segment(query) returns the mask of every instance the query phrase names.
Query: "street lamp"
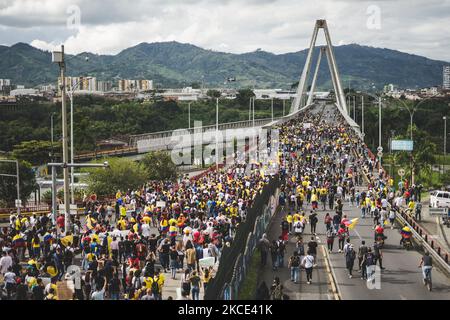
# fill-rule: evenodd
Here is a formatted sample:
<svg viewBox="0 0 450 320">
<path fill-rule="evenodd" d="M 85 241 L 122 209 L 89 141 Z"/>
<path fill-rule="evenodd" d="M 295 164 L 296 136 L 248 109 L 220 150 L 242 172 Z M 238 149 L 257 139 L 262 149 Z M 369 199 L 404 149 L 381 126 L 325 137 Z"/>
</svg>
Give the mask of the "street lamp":
<svg viewBox="0 0 450 320">
<path fill-rule="evenodd" d="M 19 215 L 21 211 L 20 212 L 21 207 L 20 190 L 20 184 L 19 169 L 19 165 L 18 160 L 0 160 L 0 162 L 16 163 L 16 175 L 4 174 L 0 174 L 0 176 L 17 178 L 16 179 L 17 197 L 16 204 L 17 210 L 17 214 Z"/>
<path fill-rule="evenodd" d="M 445 173 L 445 169 L 446 153 L 446 142 L 447 134 L 446 123 L 447 117 L 445 116 L 443 117 L 444 123 L 444 154 L 443 171 L 444 175 Z"/>
<path fill-rule="evenodd" d="M 64 56 L 64 45 L 61 46 L 61 51 L 57 51 L 53 52 L 52 57 L 52 62 L 58 64 L 60 69 L 61 85 L 61 94 L 62 116 L 62 137 L 63 159 L 63 163 L 66 164 L 68 163 L 68 155 L 67 122 L 66 97 L 65 65 Z M 64 197 L 65 219 L 65 230 L 66 232 L 70 230 L 70 214 L 69 191 L 69 175 L 68 166 L 64 164 L 63 168 L 64 190 Z"/>
<path fill-rule="evenodd" d="M 189 130 L 191 127 L 191 123 L 190 110 L 191 104 L 189 101 L 188 106 L 188 124 L 189 122 L 188 127 Z"/>
<path fill-rule="evenodd" d="M 81 79 L 74 85 L 73 86 L 71 82 L 70 91 L 69 89 L 68 93 L 70 100 L 71 105 L 70 106 L 70 128 L 71 132 L 70 135 L 71 163 L 74 163 L 74 128 L 73 113 L 74 115 L 73 108 L 73 97 L 74 91 L 78 89 L 79 86 L 83 80 L 90 80 L 93 78 L 91 77 L 83 78 L 82 76 Z M 71 170 L 71 204 L 75 204 L 74 193 L 74 167 L 72 167 Z"/>
<path fill-rule="evenodd" d="M 409 112 L 410 116 L 410 140 L 413 141 L 413 120 L 414 114 L 417 110 L 419 106 L 420 105 L 424 102 L 435 97 L 437 94 L 434 95 L 428 98 L 422 100 L 415 105 L 412 109 L 405 103 L 400 99 L 395 99 L 402 103 L 405 109 Z M 411 170 L 411 185 L 414 184 L 414 176 L 413 163 L 413 159 L 412 150 L 411 152 L 411 158 L 410 162 Z"/>
<path fill-rule="evenodd" d="M 273 123 L 274 117 L 274 100 L 272 96 L 271 103 L 271 120 Z"/>
<path fill-rule="evenodd" d="M 63 168 L 65 171 L 69 168 L 109 168 L 109 164 L 107 160 L 101 164 L 93 163 L 83 163 L 85 164 L 68 163 L 64 162 L 60 163 L 48 163 L 47 166 L 52 168 L 52 172 L 58 167 Z M 70 205 L 67 211 L 68 202 L 64 202 L 65 210 L 65 234 L 70 230 Z M 53 216 L 53 220 L 56 221 L 56 201 L 52 200 L 52 211 L 54 211 Z M 52 190 L 55 190 L 54 194 L 56 194 L 56 179 L 52 179 Z M 65 194 L 66 197 L 66 191 Z"/>
</svg>

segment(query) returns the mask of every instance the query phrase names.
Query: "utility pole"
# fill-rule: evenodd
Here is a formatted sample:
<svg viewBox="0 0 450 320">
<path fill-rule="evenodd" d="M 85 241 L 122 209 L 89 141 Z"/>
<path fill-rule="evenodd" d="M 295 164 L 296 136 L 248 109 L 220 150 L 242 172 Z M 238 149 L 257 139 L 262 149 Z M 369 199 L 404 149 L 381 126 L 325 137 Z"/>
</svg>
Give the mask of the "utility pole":
<svg viewBox="0 0 450 320">
<path fill-rule="evenodd" d="M 364 129 L 364 97 L 362 94 L 361 98 L 362 110 L 362 127 L 363 143 L 364 141 L 365 132 Z"/>
<path fill-rule="evenodd" d="M 381 114 L 381 106 L 382 100 L 380 95 L 378 103 L 379 105 L 379 147 L 381 150 L 382 146 L 381 125 L 382 124 L 381 121 L 382 121 Z M 381 156 L 379 156 L 379 164 L 381 170 Z"/>
<path fill-rule="evenodd" d="M 252 111 L 252 105 L 253 97 L 250 97 L 249 104 L 249 122 L 250 122 L 252 118 L 251 119 Z"/>
<path fill-rule="evenodd" d="M 190 110 L 191 104 L 189 101 L 188 106 L 188 124 L 189 122 L 188 126 L 189 130 L 191 127 L 191 123 Z"/>
<path fill-rule="evenodd" d="M 446 146 L 447 134 L 446 123 L 447 117 L 445 116 L 443 117 L 444 123 L 444 154 L 443 171 L 444 175 L 445 174 L 445 170 L 446 154 Z"/>
<path fill-rule="evenodd" d="M 219 98 L 216 98 L 216 151 L 215 149 L 216 157 L 216 173 L 219 174 L 219 157 L 218 142 L 219 124 L 219 111 L 218 113 L 219 107 Z"/>
<path fill-rule="evenodd" d="M 17 198 L 15 204 L 16 204 L 17 212 L 18 216 L 21 212 L 21 208 L 20 189 L 20 183 L 19 168 L 19 164 L 18 160 L 0 160 L 0 162 L 16 163 L 16 173 L 15 175 L 9 174 L 0 174 L 0 176 L 2 176 L 16 178 L 16 184 Z"/>
<path fill-rule="evenodd" d="M 271 120 L 273 123 L 274 119 L 274 100 L 272 96 L 271 103 Z"/>
<path fill-rule="evenodd" d="M 52 216 L 53 224 L 56 224 L 56 219 L 57 209 L 56 200 L 57 202 L 56 195 L 57 192 L 56 187 L 56 167 L 51 167 L 52 183 Z M 52 113 L 51 116 L 51 139 L 52 149 L 51 154 L 52 152 L 51 158 L 53 162 L 54 160 L 54 140 L 53 121 L 54 113 Z"/>
<path fill-rule="evenodd" d="M 70 204 L 69 195 L 69 172 L 67 164 L 69 160 L 68 155 L 67 122 L 66 97 L 65 67 L 64 54 L 64 44 L 61 47 L 61 52 L 53 52 L 53 62 L 58 63 L 60 68 L 61 86 L 61 94 L 62 116 L 62 136 L 63 158 L 63 167 L 64 189 L 64 197 L 65 231 L 66 233 L 71 230 Z"/>
</svg>

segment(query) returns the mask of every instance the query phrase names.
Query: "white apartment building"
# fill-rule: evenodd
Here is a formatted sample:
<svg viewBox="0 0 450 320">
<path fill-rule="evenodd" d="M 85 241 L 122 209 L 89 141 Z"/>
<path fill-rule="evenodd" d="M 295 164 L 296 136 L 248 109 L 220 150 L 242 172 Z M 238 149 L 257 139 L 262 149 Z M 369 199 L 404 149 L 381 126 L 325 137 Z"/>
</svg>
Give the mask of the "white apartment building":
<svg viewBox="0 0 450 320">
<path fill-rule="evenodd" d="M 450 65 L 448 65 L 443 67 L 443 89 L 448 90 L 450 90 Z"/>
</svg>

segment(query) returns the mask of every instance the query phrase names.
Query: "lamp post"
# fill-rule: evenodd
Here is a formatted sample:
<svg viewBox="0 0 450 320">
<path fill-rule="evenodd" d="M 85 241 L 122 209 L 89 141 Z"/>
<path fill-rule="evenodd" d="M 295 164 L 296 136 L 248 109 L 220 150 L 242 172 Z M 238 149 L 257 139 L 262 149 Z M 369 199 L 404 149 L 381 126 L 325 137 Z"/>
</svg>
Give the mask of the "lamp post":
<svg viewBox="0 0 450 320">
<path fill-rule="evenodd" d="M 446 142 L 447 134 L 446 123 L 447 117 L 445 116 L 443 117 L 444 123 L 444 153 L 443 170 L 443 174 L 445 174 L 445 170 L 446 154 Z"/>
<path fill-rule="evenodd" d="M 191 127 L 191 123 L 190 110 L 191 104 L 189 101 L 188 106 L 188 124 L 189 122 L 188 127 L 189 130 Z"/>
<path fill-rule="evenodd" d="M 363 143 L 364 141 L 365 132 L 364 125 L 364 95 L 361 95 L 362 112 L 362 121 L 361 119 L 362 124 L 361 127 L 362 125 L 362 129 Z"/>
<path fill-rule="evenodd" d="M 273 123 L 274 117 L 274 100 L 272 96 L 271 103 L 271 120 Z"/>
<path fill-rule="evenodd" d="M 57 223 L 56 222 L 57 207 L 56 204 L 56 192 L 57 194 L 56 185 L 56 169 L 55 167 L 51 167 L 52 187 L 52 216 L 53 224 Z M 53 122 L 53 118 L 55 114 L 56 113 L 52 113 L 51 116 L 51 142 L 52 146 L 51 151 L 51 158 L 53 162 L 54 160 L 54 138 L 53 127 L 54 129 Z"/>
<path fill-rule="evenodd" d="M 80 84 L 83 80 L 85 78 L 81 78 L 73 87 L 71 83 L 70 90 L 69 89 L 68 94 L 70 101 L 70 132 L 71 130 L 70 137 L 70 143 L 71 159 L 71 163 L 74 163 L 74 148 L 75 150 L 74 141 L 74 128 L 73 113 L 74 115 L 73 108 L 73 94 L 75 90 L 77 90 Z M 74 193 L 74 167 L 71 167 L 71 189 L 70 187 L 71 193 L 71 204 L 75 204 Z M 87 77 L 86 80 L 90 80 L 93 78 L 91 77 Z"/>
<path fill-rule="evenodd" d="M 216 151 L 215 149 L 216 157 L 216 173 L 219 174 L 219 161 L 218 146 L 218 142 L 219 124 L 219 98 L 216 98 Z"/>
<path fill-rule="evenodd" d="M 17 178 L 16 179 L 16 185 L 17 197 L 16 202 L 17 212 L 18 216 L 21 212 L 21 208 L 20 189 L 20 183 L 19 168 L 19 164 L 18 160 L 0 160 L 0 162 L 16 163 L 16 175 L 6 174 L 0 174 L 0 176 Z"/>
<path fill-rule="evenodd" d="M 52 58 L 52 62 L 58 63 L 60 69 L 61 85 L 61 94 L 62 116 L 62 137 L 63 159 L 63 164 L 67 164 L 69 159 L 68 158 L 68 150 L 67 127 L 67 121 L 66 98 L 66 89 L 65 72 L 64 49 L 64 45 L 61 46 L 61 51 L 57 51 L 53 52 Z M 70 226 L 71 222 L 70 215 L 69 190 L 69 173 L 67 165 L 63 165 L 64 192 L 64 200 L 65 222 L 65 232 L 70 231 Z"/>
</svg>

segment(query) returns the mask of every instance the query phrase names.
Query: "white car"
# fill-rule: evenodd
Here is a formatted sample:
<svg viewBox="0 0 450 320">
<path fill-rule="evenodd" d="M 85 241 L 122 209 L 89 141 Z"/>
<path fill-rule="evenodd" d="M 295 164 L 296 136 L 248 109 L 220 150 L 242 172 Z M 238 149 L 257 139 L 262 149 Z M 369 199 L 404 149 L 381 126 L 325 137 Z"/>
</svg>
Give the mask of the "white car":
<svg viewBox="0 0 450 320">
<path fill-rule="evenodd" d="M 430 192 L 430 207 L 435 208 L 440 208 L 438 207 L 445 208 L 450 208 L 450 192 L 444 191 L 437 190 Z"/>
</svg>

